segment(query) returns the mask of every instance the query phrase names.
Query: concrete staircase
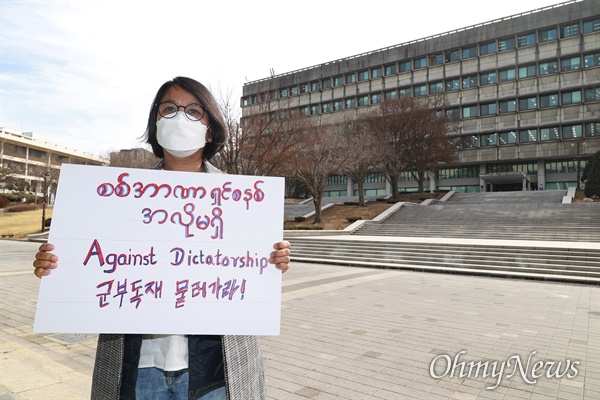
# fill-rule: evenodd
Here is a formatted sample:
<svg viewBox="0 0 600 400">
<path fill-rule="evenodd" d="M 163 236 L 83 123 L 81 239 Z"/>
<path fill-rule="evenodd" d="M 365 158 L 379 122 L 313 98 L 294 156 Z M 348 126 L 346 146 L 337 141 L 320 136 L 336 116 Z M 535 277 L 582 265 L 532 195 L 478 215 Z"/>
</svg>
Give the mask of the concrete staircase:
<svg viewBox="0 0 600 400">
<path fill-rule="evenodd" d="M 452 195 L 449 201 L 421 205 L 405 203 L 393 214 L 381 222 L 367 221 L 355 231 L 340 235 L 313 237 L 287 237 L 292 243 L 292 259 L 296 261 L 457 273 L 576 282 L 590 284 L 600 284 L 600 203 L 561 204 L 565 192 L 513 192 Z"/>
</svg>

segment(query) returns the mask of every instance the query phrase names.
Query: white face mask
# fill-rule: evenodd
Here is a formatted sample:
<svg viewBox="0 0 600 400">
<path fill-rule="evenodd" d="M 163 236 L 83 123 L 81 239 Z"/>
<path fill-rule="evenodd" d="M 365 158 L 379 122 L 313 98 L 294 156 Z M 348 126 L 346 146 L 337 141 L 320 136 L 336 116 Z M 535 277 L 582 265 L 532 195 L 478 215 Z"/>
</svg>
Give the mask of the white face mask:
<svg viewBox="0 0 600 400">
<path fill-rule="evenodd" d="M 199 121 L 190 121 L 184 114 L 184 112 L 178 112 L 174 118 L 162 118 L 157 121 L 157 140 L 163 149 L 172 155 L 178 157 L 186 157 L 194 153 L 205 146 L 206 142 L 206 133 L 208 128 Z"/>
</svg>

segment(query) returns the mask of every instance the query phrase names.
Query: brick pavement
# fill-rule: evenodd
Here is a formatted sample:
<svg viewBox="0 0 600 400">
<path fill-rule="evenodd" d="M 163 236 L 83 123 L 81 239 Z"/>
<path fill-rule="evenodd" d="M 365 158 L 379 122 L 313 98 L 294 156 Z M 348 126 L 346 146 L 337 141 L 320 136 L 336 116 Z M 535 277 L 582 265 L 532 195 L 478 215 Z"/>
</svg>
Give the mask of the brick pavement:
<svg viewBox="0 0 600 400">
<path fill-rule="evenodd" d="M 364 268 L 296 263 L 284 277 L 281 336 L 261 338 L 267 371 L 268 398 L 274 400 L 311 399 L 589 399 L 600 398 L 600 287 L 591 286 Z M 12 247 L 0 240 L 0 341 L 1 349 L 0 400 L 53 399 L 88 399 L 96 337 L 69 342 L 54 335 L 32 334 L 32 326 L 39 282 L 31 274 L 30 257 L 13 257 Z M 552 372 L 561 361 L 559 373 L 563 373 L 567 362 L 579 361 L 574 378 L 539 377 L 535 384 L 527 384 L 518 371 L 511 377 L 506 376 L 515 369 L 515 356 L 519 355 L 525 369 L 528 358 L 534 351 L 526 377 L 531 380 L 531 366 L 538 362 L 555 362 Z M 479 362 L 499 366 L 512 359 L 513 363 L 504 370 L 498 386 L 490 390 L 485 388 L 498 384 L 498 377 L 467 374 L 469 362 Z M 462 351 L 457 362 L 464 361 L 464 377 L 459 377 L 460 366 L 444 375 L 447 357 L 452 359 Z M 434 372 L 440 379 L 430 376 L 430 366 L 435 358 Z M 16 246 L 31 246 L 31 255 L 37 245 L 26 243 Z"/>
</svg>

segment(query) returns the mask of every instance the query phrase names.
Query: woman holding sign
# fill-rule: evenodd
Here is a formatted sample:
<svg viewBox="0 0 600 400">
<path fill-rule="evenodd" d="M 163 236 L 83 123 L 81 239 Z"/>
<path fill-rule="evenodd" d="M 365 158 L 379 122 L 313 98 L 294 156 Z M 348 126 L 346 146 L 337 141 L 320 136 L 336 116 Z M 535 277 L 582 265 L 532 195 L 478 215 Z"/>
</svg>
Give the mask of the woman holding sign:
<svg viewBox="0 0 600 400">
<path fill-rule="evenodd" d="M 103 334 L 99 336 L 92 386 L 92 399 L 189 400 L 252 400 L 265 398 L 263 362 L 257 336 L 161 335 L 137 335 Z M 221 173 L 208 162 L 222 147 L 226 141 L 227 129 L 217 102 L 204 85 L 190 78 L 178 77 L 160 86 L 150 110 L 146 132 L 146 140 L 152 147 L 155 155 L 163 159 L 157 169 L 192 172 Z M 37 278 L 48 275 L 58 266 L 58 257 L 52 253 L 55 247 L 51 244 L 42 244 L 33 264 Z M 289 242 L 283 241 L 275 244 L 269 262 L 284 272 L 289 268 L 290 257 Z"/>
</svg>

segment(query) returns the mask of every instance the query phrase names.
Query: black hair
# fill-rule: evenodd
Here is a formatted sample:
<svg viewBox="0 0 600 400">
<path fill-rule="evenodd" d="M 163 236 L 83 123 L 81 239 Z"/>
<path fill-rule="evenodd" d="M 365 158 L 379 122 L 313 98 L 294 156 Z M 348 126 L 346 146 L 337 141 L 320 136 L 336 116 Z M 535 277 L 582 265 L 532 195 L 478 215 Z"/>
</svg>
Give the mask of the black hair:
<svg viewBox="0 0 600 400">
<path fill-rule="evenodd" d="M 227 127 L 219 105 L 210 91 L 201 83 L 193 79 L 185 77 L 177 77 L 172 80 L 165 82 L 158 90 L 152 104 L 144 137 L 145 141 L 151 145 L 153 150 L 154 155 L 160 158 L 164 158 L 164 152 L 157 139 L 157 126 L 156 126 L 158 110 L 157 105 L 162 99 L 165 93 L 173 86 L 177 86 L 197 98 L 200 103 L 204 106 L 209 116 L 209 122 L 211 142 L 206 143 L 203 153 L 203 158 L 208 160 L 221 150 L 227 139 Z"/>
</svg>

